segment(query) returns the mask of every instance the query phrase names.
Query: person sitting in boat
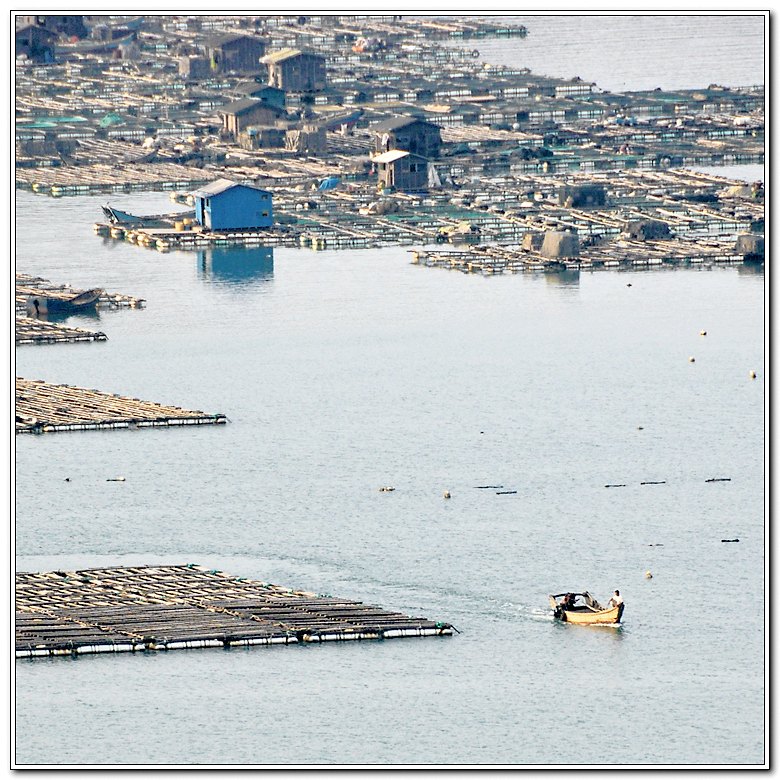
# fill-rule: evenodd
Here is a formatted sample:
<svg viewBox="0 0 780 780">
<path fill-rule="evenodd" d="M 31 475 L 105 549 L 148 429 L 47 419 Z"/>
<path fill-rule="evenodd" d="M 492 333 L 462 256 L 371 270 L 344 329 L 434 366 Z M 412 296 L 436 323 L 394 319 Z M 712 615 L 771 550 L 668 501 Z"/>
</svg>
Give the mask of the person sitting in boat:
<svg viewBox="0 0 780 780">
<path fill-rule="evenodd" d="M 613 595 L 608 602 L 608 607 L 616 607 L 623 603 L 623 600 L 620 594 L 619 590 L 615 590 Z"/>
<path fill-rule="evenodd" d="M 572 593 L 567 593 L 564 597 L 562 604 L 564 609 L 573 609 L 575 605 L 576 599 L 576 595 Z"/>
</svg>

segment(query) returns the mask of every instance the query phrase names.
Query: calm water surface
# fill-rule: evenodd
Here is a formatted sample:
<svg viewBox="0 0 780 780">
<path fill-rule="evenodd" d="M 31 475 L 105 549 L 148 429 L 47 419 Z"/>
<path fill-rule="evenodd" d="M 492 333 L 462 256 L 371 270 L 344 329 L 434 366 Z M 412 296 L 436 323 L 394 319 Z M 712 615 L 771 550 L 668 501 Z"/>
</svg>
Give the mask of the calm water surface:
<svg viewBox="0 0 780 780">
<path fill-rule="evenodd" d="M 287 250 L 164 254 L 95 237 L 90 230 L 105 199 L 17 196 L 17 271 L 144 297 L 147 309 L 70 318 L 68 324 L 106 331 L 107 343 L 17 348 L 15 373 L 229 415 L 226 427 L 60 434 L 16 440 L 16 567 L 22 571 L 113 565 L 195 562 L 243 576 L 338 595 L 453 623 L 462 633 L 450 639 L 27 661 L 15 663 L 16 761 L 20 764 L 759 764 L 764 762 L 764 276 L 738 268 L 483 277 L 412 266 L 405 249 L 322 252 Z M 593 629 L 553 624 L 547 615 L 546 594 L 585 587 L 602 599 L 618 586 L 628 603 L 622 628 Z M 111 197 L 113 205 L 138 211 L 172 210 L 165 194 Z M 474 488 L 490 483 L 518 492 L 510 496 Z"/>
</svg>

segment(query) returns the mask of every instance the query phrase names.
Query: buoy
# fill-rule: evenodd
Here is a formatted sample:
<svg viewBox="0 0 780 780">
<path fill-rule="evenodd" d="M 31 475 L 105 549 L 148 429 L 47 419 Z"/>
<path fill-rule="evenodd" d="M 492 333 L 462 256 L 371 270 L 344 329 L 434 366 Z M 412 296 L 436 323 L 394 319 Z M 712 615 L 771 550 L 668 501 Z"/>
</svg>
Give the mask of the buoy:
<svg viewBox="0 0 780 780">
<path fill-rule="evenodd" d="M 391 492 L 395 490 L 395 488 L 390 486 L 384 486 L 379 488 L 380 493 L 381 492 Z"/>
<path fill-rule="evenodd" d="M 67 476 L 64 480 L 64 481 L 69 482 L 70 482 L 70 478 L 67 478 Z"/>
<path fill-rule="evenodd" d="M 646 579 L 652 579 L 653 577 L 652 573 L 650 571 L 646 571 L 645 576 Z"/>
<path fill-rule="evenodd" d="M 708 333 L 704 330 L 700 331 L 700 333 L 701 336 L 706 336 L 707 334 Z"/>
<path fill-rule="evenodd" d="M 446 499 L 450 499 L 451 497 L 451 495 L 449 491 L 445 491 L 443 495 L 444 498 Z"/>
<path fill-rule="evenodd" d="M 118 477 L 112 478 L 109 478 L 105 481 L 114 481 L 121 482 L 126 481 L 126 478 L 122 476 Z"/>
<path fill-rule="evenodd" d="M 631 283 L 627 283 L 626 287 L 627 286 L 628 287 L 632 287 L 632 284 Z"/>
<path fill-rule="evenodd" d="M 693 363 L 695 362 L 695 358 L 693 356 L 689 357 L 689 363 Z"/>
<path fill-rule="evenodd" d="M 752 369 L 749 373 L 749 377 L 752 379 L 756 379 L 757 375 L 755 371 L 753 370 Z"/>
<path fill-rule="evenodd" d="M 639 430 L 643 430 L 643 426 L 638 426 L 637 430 L 638 429 Z"/>
</svg>

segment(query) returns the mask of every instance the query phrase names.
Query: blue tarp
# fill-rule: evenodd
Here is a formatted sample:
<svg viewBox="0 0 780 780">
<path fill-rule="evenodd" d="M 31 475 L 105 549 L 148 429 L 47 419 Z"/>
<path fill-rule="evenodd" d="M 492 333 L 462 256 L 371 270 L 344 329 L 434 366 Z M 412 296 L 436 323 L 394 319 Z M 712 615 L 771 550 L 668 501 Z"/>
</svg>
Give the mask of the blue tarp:
<svg viewBox="0 0 780 780">
<path fill-rule="evenodd" d="M 319 190 L 328 190 L 336 187 L 341 181 L 339 177 L 328 177 L 320 181 Z"/>
</svg>

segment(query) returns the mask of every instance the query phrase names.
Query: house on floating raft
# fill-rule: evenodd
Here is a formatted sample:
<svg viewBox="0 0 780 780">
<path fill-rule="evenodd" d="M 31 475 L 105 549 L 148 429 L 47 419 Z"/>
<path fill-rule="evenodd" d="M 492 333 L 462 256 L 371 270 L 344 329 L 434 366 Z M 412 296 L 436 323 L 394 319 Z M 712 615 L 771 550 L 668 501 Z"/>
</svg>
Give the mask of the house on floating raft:
<svg viewBox="0 0 780 780">
<path fill-rule="evenodd" d="M 400 191 L 426 191 L 429 186 L 429 161 L 422 156 L 399 150 L 393 150 L 374 156 L 371 160 L 378 174 L 378 183 L 383 187 L 395 188 Z"/>
<path fill-rule="evenodd" d="M 194 197 L 196 221 L 205 228 L 211 230 L 233 230 L 267 228 L 273 226 L 272 196 L 270 192 L 249 184 L 234 182 L 224 179 L 219 179 L 191 193 Z"/>
</svg>

